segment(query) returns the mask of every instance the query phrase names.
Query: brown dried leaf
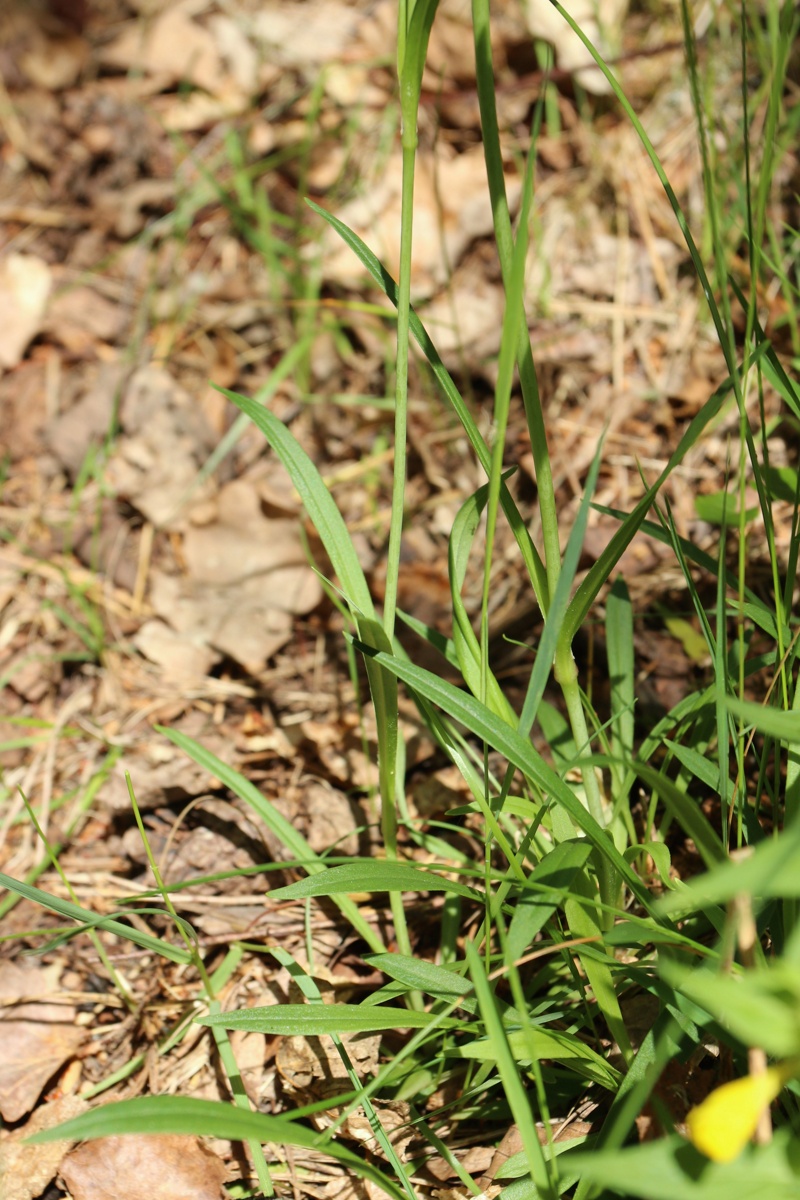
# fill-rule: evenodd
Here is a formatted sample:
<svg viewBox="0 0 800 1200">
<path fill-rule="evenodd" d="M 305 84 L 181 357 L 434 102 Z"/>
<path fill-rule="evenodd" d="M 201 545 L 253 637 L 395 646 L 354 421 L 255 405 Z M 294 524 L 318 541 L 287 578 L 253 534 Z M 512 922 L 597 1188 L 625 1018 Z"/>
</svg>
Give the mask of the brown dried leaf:
<svg viewBox="0 0 800 1200">
<path fill-rule="evenodd" d="M 102 1138 L 85 1143 L 66 1157 L 61 1168 L 61 1174 L 74 1200 L 118 1200 L 122 1196 L 131 1200 L 221 1200 L 226 1169 L 223 1161 L 196 1138 L 171 1135 L 144 1135 Z"/>
<path fill-rule="evenodd" d="M 469 245 L 492 230 L 492 218 L 482 149 L 478 147 L 449 160 L 421 153 L 416 161 L 415 234 L 412 250 L 412 276 L 415 295 L 426 299 L 447 281 L 452 266 L 457 265 Z M 337 215 L 363 238 L 396 277 L 398 269 L 402 171 L 402 155 L 397 150 L 359 197 L 346 205 Z M 323 259 L 330 277 L 347 284 L 353 284 L 363 279 L 363 269 L 356 258 L 332 230 L 326 230 L 327 248 Z M 511 177 L 507 182 L 510 205 L 515 208 L 519 194 L 519 182 Z"/>
<path fill-rule="evenodd" d="M 300 67 L 341 60 L 348 43 L 352 40 L 365 15 L 358 8 L 331 0 L 306 0 L 302 3 L 273 0 L 271 4 L 263 4 L 253 23 L 254 31 L 270 61 L 285 66 Z"/>
<path fill-rule="evenodd" d="M 217 93 L 225 83 L 227 76 L 213 35 L 176 6 L 168 8 L 152 22 L 133 22 L 101 53 L 104 64 L 126 70 L 136 70 L 156 77 L 165 86 L 190 83 L 212 93 Z"/>
<path fill-rule="evenodd" d="M 0 265 L 0 368 L 12 368 L 20 363 L 28 345 L 41 329 L 51 288 L 51 269 L 45 261 L 33 255 L 9 254 Z"/>
<path fill-rule="evenodd" d="M 218 497 L 215 522 L 186 530 L 182 551 L 188 570 L 188 579 L 153 571 L 151 578 L 151 602 L 154 610 L 192 649 L 186 651 L 186 669 L 196 664 L 198 647 L 210 647 L 235 659 L 254 675 L 262 670 L 267 660 L 290 639 L 293 615 L 310 612 L 323 596 L 319 580 L 307 565 L 296 521 L 264 518 L 255 487 L 244 479 L 225 486 Z M 167 646 L 164 635 L 147 627 L 136 641 L 141 651 L 158 662 L 173 660 L 175 670 L 184 663 L 178 645 Z"/>
<path fill-rule="evenodd" d="M 3 1200 L 33 1200 L 41 1194 L 54 1177 L 72 1142 L 61 1140 L 41 1145 L 26 1145 L 25 1139 L 80 1115 L 88 1108 L 87 1102 L 76 1096 L 64 1096 L 54 1102 L 41 1106 L 25 1125 L 0 1142 L 0 1195 Z"/>
<path fill-rule="evenodd" d="M 189 574 L 196 582 L 217 585 L 235 584 L 252 575 L 272 572 L 279 568 L 306 566 L 306 559 L 296 520 L 266 519 L 261 513 L 258 494 L 253 486 L 245 480 L 238 480 L 223 488 L 217 500 L 217 522 L 198 528 L 189 528 L 184 536 L 183 551 Z"/>
<path fill-rule="evenodd" d="M 28 79 L 35 85 L 47 90 L 56 91 L 70 87 L 75 84 L 89 60 L 89 45 L 81 36 L 47 36 L 39 30 L 36 35 L 32 40 L 27 52 L 21 56 L 20 65 Z"/>
<path fill-rule="evenodd" d="M 554 45 L 557 65 L 563 70 L 574 72 L 581 85 L 594 94 L 604 94 L 610 91 L 610 86 L 583 43 L 548 0 L 528 0 L 523 6 L 529 29 L 534 37 L 545 39 Z M 623 22 L 628 8 L 628 0 L 572 0 L 569 9 L 570 14 L 591 42 L 607 57 L 612 57 L 618 50 Z"/>
<path fill-rule="evenodd" d="M 75 1009 L 71 1006 L 31 1003 L 3 1009 L 0 1025 L 0 1036 L 4 1049 L 0 1062 L 0 1113 L 6 1122 L 17 1121 L 31 1111 L 45 1086 L 84 1041 L 85 1031 L 74 1026 Z"/>
<path fill-rule="evenodd" d="M 204 461 L 213 444 L 213 435 L 198 409 L 194 398 L 178 384 L 164 368 L 147 365 L 134 373 L 125 391 L 120 416 L 125 435 L 118 440 L 116 453 L 108 465 L 108 482 L 117 494 L 127 499 L 157 527 L 181 524 L 180 505 L 190 487 L 194 484 L 200 464 Z M 204 494 L 198 489 L 195 500 Z"/>
<path fill-rule="evenodd" d="M 45 329 L 52 337 L 76 356 L 87 355 L 94 350 L 98 342 L 113 343 L 120 333 L 124 316 L 124 310 L 90 286 L 79 286 L 67 289 L 54 296 L 47 315 Z"/>
<path fill-rule="evenodd" d="M 289 1036 L 280 1038 L 276 1053 L 275 1064 L 287 1091 L 301 1102 L 332 1097 L 347 1090 L 350 1077 L 331 1036 Z M 381 1042 L 381 1034 L 343 1033 L 341 1038 L 354 1068 L 362 1079 L 376 1070 Z M 338 1000 L 332 984 L 316 978 L 323 1002 L 334 1003 Z M 324 1112 L 312 1119 L 319 1129 L 331 1124 L 332 1112 Z M 289 1002 L 294 1003 L 302 1002 L 302 993 L 292 980 L 289 985 Z"/>
<path fill-rule="evenodd" d="M 86 389 L 72 405 L 49 423 L 45 434 L 48 444 L 59 461 L 73 476 L 78 473 L 91 446 L 99 446 L 108 435 L 114 417 L 115 397 L 128 371 L 123 363 L 103 363 L 97 371 L 92 367 L 85 381 Z M 68 347 L 70 336 L 59 323 L 57 337 Z"/>
<path fill-rule="evenodd" d="M 353 855 L 359 853 L 357 826 L 363 823 L 363 816 L 345 793 L 320 780 L 312 780 L 295 792 L 278 794 L 273 801 L 276 809 L 302 831 L 313 851 L 320 854 L 335 846 L 335 853 L 342 855 Z M 275 838 L 275 848 L 278 853 L 280 844 Z"/>
</svg>

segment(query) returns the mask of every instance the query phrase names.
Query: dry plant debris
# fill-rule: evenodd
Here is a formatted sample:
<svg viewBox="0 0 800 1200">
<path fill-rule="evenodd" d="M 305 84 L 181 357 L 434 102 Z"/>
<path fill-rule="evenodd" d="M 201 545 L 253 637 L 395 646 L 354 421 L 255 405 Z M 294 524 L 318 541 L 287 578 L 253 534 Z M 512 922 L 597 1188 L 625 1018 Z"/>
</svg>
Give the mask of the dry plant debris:
<svg viewBox="0 0 800 1200">
<path fill-rule="evenodd" d="M 0 263 L 0 437 L 5 465 L 0 512 L 0 733 L 3 749 L 0 867 L 66 899 L 62 881 L 47 866 L 18 798 L 27 795 L 81 902 L 106 915 L 153 884 L 130 814 L 127 771 L 165 879 L 184 882 L 285 857 L 285 847 L 256 827 L 211 772 L 192 763 L 152 728 L 167 723 L 244 772 L 319 851 L 348 855 L 377 843 L 373 775 L 344 662 L 339 619 L 307 557 L 324 566 L 287 477 L 252 429 L 239 430 L 218 385 L 264 396 L 320 466 L 356 537 L 360 556 L 379 598 L 392 464 L 383 399 L 391 371 L 385 300 L 368 285 L 356 259 L 304 213 L 307 192 L 343 217 L 394 269 L 398 257 L 399 165 L 390 68 L 394 3 L 149 0 L 2 0 L 0 7 L 0 207 L 5 255 Z M 628 510 L 662 466 L 681 430 L 725 373 L 704 325 L 674 220 L 632 133 L 610 105 L 586 122 L 568 85 L 552 95 L 562 129 L 541 139 L 527 309 L 548 413 L 557 492 L 568 531 L 599 436 L 607 429 L 598 503 Z M 55 920 L 25 900 L 4 913 L 0 970 L 0 1113 L 0 1172 L 5 1200 L 36 1200 L 58 1171 L 75 1200 L 147 1196 L 213 1197 L 243 1168 L 192 1139 L 120 1139 L 28 1152 L 21 1136 L 76 1112 L 130 1061 L 140 1065 L 103 1098 L 148 1089 L 226 1099 L 201 1029 L 162 1054 L 165 1033 L 189 1010 L 196 992 L 182 972 L 108 936 L 107 947 L 136 1003 L 126 1015 L 86 938 L 67 943 L 34 967 L 17 955 Z M 468 14 L 460 0 L 443 0 L 431 46 L 421 126 L 413 291 L 446 363 L 468 386 L 479 422 L 496 370 L 503 304 L 480 146 Z M 480 480 L 421 368 L 413 378 L 409 507 L 401 604 L 435 628 L 447 594 L 446 537 L 460 501 Z M 675 185 L 692 213 L 699 167 L 671 9 L 645 30 L 616 0 L 599 14 L 602 31 Z M 309 945 L 325 987 L 356 986 L 365 965 L 349 958 L 334 915 L 316 911 L 308 930 L 301 905 L 265 910 L 263 874 L 189 887 L 174 898 L 209 952 L 238 936 L 284 946 L 304 962 Z M 513 205 L 532 103 L 541 83 L 530 32 L 554 41 L 558 65 L 600 93 L 597 73 L 549 21 L 550 5 L 529 0 L 524 10 L 498 3 L 495 52 L 505 165 Z M 247 1092 L 263 1107 L 306 1101 L 341 1078 L 341 1060 L 302 1039 L 237 1036 Z M 693 494 L 722 486 L 732 412 L 691 453 L 667 489 L 678 531 L 704 543 Z M 431 823 L 465 800 L 458 776 L 427 763 L 434 747 L 407 713 L 411 810 Z M 675 636 L 642 628 L 636 644 L 656 709 L 673 703 L 692 664 Z M 510 547 L 499 546 L 493 591 L 495 634 L 533 636 Z M 620 565 L 639 606 L 680 587 L 656 543 L 635 542 Z M 254 1005 L 285 999 L 289 980 L 252 955 L 233 986 Z M 527 428 L 517 409 L 509 433 L 518 503 L 530 507 L 535 483 Z M 341 1173 L 301 1155 L 307 1195 L 342 1199 L 353 1191 Z M 494 1188 L 493 1148 L 477 1145 L 457 1157 Z M 584 552 L 586 567 L 610 539 L 613 521 L 593 513 Z M 409 1153 L 408 1108 L 380 1111 L 402 1154 Z M 75 1094 L 46 1101 L 64 1066 Z M 783 429 L 770 437 L 772 463 L 788 461 Z M 380 1039 L 363 1039 L 357 1048 L 373 1070 Z M 371 1132 L 353 1116 L 347 1135 L 363 1145 Z M 465 600 L 476 611 L 480 581 L 468 578 Z M 215 449 L 232 430 L 225 457 L 206 471 Z M 430 1176 L 449 1179 L 449 1165 L 431 1159 Z"/>
</svg>

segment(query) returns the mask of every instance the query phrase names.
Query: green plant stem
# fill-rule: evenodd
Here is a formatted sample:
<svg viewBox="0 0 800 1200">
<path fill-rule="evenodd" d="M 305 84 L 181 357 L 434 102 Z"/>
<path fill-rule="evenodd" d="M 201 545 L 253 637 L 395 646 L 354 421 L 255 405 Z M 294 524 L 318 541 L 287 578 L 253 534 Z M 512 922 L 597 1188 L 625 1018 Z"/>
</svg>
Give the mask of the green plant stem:
<svg viewBox="0 0 800 1200">
<path fill-rule="evenodd" d="M 403 524 L 407 450 L 408 370 L 410 329 L 411 291 L 411 263 L 415 162 L 417 143 L 416 123 L 410 124 L 404 121 L 402 140 L 402 173 L 401 238 L 397 330 L 394 447 L 394 463 L 391 522 L 387 554 L 386 583 L 384 610 L 384 628 L 390 641 L 394 632 Z"/>
<path fill-rule="evenodd" d="M 430 32 L 438 0 L 419 0 L 412 8 L 403 0 L 398 11 L 398 74 L 400 87 L 402 168 L 400 261 L 399 268 L 395 403 L 395 450 L 390 530 L 387 559 L 383 630 L 390 647 L 394 634 L 404 513 L 407 447 L 408 371 L 411 307 L 411 285 L 414 185 L 417 144 L 417 123 L 422 77 Z M 376 683 L 391 707 L 385 704 L 383 718 L 392 725 L 390 735 L 383 737 L 379 765 L 381 776 L 382 825 L 387 858 L 397 859 L 397 824 L 396 801 L 397 773 L 397 692 L 394 683 L 390 693 L 383 680 L 374 679 L 374 670 L 370 680 L 376 705 Z M 393 894 L 390 901 L 398 946 L 401 952 L 410 954 L 411 949 L 401 894 Z M 411 996 L 412 1007 L 421 1006 L 421 997 Z"/>
<path fill-rule="evenodd" d="M 513 282 L 514 241 L 506 193 L 498 125 L 489 28 L 489 0 L 472 0 L 476 59 L 476 75 L 486 163 L 497 244 L 507 303 L 511 301 L 511 290 L 519 283 Z M 537 480 L 538 500 L 544 543 L 544 558 L 550 597 L 555 594 L 562 566 L 558 515 L 543 413 L 524 310 L 519 323 L 517 361 Z M 555 658 L 555 676 L 563 692 L 574 739 L 583 758 L 591 753 L 591 743 L 571 647 L 562 641 Z M 588 763 L 582 770 L 587 807 L 598 824 L 605 824 L 601 795 L 594 767 Z M 614 875 L 604 860 L 599 864 L 602 900 L 611 904 L 617 887 Z M 547 601 L 538 596 L 540 608 L 547 616 Z M 531 153 L 536 149 L 533 135 Z"/>
<path fill-rule="evenodd" d="M 473 0 L 472 8 L 476 58 L 476 78 L 488 181 L 494 221 L 495 236 L 507 301 L 511 284 L 514 242 L 506 191 L 496 106 L 495 86 L 491 50 L 489 0 Z M 561 565 L 559 530 L 550 459 L 536 373 L 531 351 L 527 323 L 523 312 L 521 319 L 517 362 L 534 463 L 544 544 L 544 557 L 550 596 L 555 592 Z M 547 597 L 536 596 L 542 613 L 547 615 Z"/>
</svg>

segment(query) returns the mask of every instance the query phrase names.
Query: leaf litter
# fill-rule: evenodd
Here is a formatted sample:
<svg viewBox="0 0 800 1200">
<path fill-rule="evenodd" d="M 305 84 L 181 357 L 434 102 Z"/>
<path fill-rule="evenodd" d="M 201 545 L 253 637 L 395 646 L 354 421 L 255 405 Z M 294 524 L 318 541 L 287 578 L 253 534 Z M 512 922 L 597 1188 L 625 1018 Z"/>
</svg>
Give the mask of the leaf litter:
<svg viewBox="0 0 800 1200">
<path fill-rule="evenodd" d="M 279 944 L 332 986 L 357 987 L 365 966 L 343 941 L 335 912 L 263 901 L 285 847 L 253 822 L 246 805 L 154 731 L 156 722 L 172 724 L 245 773 L 317 851 L 345 855 L 379 843 L 367 750 L 376 737 L 369 714 L 361 725 L 343 661 L 339 618 L 307 559 L 326 569 L 286 476 L 249 428 L 207 479 L 200 472 L 235 415 L 207 380 L 253 394 L 261 390 L 330 480 L 378 596 L 391 476 L 384 397 L 390 356 L 385 299 L 370 289 L 355 258 L 306 217 L 299 182 L 394 264 L 397 257 L 398 156 L 387 118 L 393 86 L 386 53 L 393 36 L 394 5 L 116 1 L 8 4 L 0 10 L 4 91 L 0 209 L 9 247 L 0 266 L 0 393 L 5 471 L 0 559 L 0 724 L 5 745 L 1 868 L 21 877 L 38 861 L 27 824 L 10 800 L 21 786 L 39 812 L 50 807 L 50 836 L 81 903 L 108 915 L 153 884 L 130 814 L 126 770 L 169 882 L 201 881 L 174 896 L 210 956 L 236 936 Z M 534 349 L 547 399 L 558 498 L 568 527 L 599 435 L 609 423 L 597 502 L 629 509 L 641 493 L 638 465 L 653 473 L 725 371 L 701 325 L 673 221 L 628 129 L 607 111 L 597 126 L 583 120 L 565 76 L 574 70 L 588 91 L 606 86 L 562 31 L 541 26 L 550 7 L 530 0 L 523 14 L 501 3 L 495 35 L 505 172 L 513 204 L 538 69 L 529 33 L 555 43 L 561 135 L 542 139 L 527 290 Z M 249 1172 L 226 1143 L 223 1162 L 197 1140 L 108 1139 L 28 1157 L 20 1134 L 74 1114 L 89 1102 L 149 1089 L 227 1100 L 202 1030 L 165 1049 L 165 1035 L 195 1001 L 196 989 L 175 969 L 102 935 L 139 1008 L 124 1018 L 85 936 L 46 953 L 44 967 L 19 956 L 53 920 L 25 900 L 4 914 L 0 984 L 6 1055 L 0 1073 L 0 1159 L 12 1200 L 34 1200 L 60 1172 L 75 1200 L 119 1194 L 122 1178 L 158 1197 L 167 1158 L 188 1172 L 182 1195 L 206 1197 Z M 448 367 L 465 374 L 478 404 L 492 384 L 502 316 L 502 282 L 486 240 L 492 226 L 480 155 L 470 32 L 463 4 L 447 0 L 436 22 L 422 101 L 414 292 Z M 402 605 L 435 626 L 447 596 L 446 535 L 459 501 L 480 482 L 420 371 L 411 404 L 412 463 Z M 675 185 L 691 200 L 699 172 L 687 97 L 673 88 L 679 58 L 668 50 L 642 64 L 622 58 L 616 68 L 634 95 Z M 294 1039 L 238 1038 L 249 1095 L 277 1111 L 341 1075 L 325 1044 L 300 1090 Z M 430 826 L 465 801 L 460 781 L 433 759 L 434 745 L 407 712 L 411 806 Z M 732 418 L 725 418 L 667 487 L 678 532 L 704 541 L 693 492 L 720 487 Z M 636 644 L 656 712 L 669 707 L 685 685 L 687 659 L 674 637 L 645 629 Z M 492 592 L 495 636 L 530 634 L 530 605 L 500 543 Z M 655 543 L 631 546 L 622 564 L 637 606 L 680 587 Z M 674 38 L 670 22 L 644 33 L 613 3 L 599 17 L 610 50 Z M 299 1151 L 283 1177 L 295 1183 L 300 1162 L 310 1195 L 345 1195 L 350 1184 L 328 1161 Z M 253 954 L 232 987 L 255 1007 L 286 978 Z M 534 481 L 528 429 L 518 413 L 508 433 L 521 468 L 517 497 L 529 501 Z M 494 1188 L 493 1145 L 455 1151 L 472 1175 Z M 593 562 L 616 526 L 592 513 L 583 554 Z M 312 331 L 310 353 L 275 381 L 292 345 Z M 298 263 L 321 283 L 316 308 L 297 284 Z M 769 441 L 774 464 L 790 460 L 781 429 Z M 467 825 L 453 844 L 475 858 L 481 853 Z M 164 919 L 143 913 L 135 921 L 173 938 Z M 403 1156 L 409 1112 L 392 1114 Z M 38 883 L 56 896 L 66 893 L 49 868 Z M 351 1116 L 349 1136 L 362 1146 L 370 1132 Z M 59 1076 L 74 1094 L 47 1099 Z M 465 599 L 475 612 L 477 582 L 468 578 Z M 387 921 L 385 910 L 363 905 L 372 922 Z M 70 707 L 84 687 L 89 705 Z M 372 1045 L 362 1069 L 376 1069 Z"/>
</svg>

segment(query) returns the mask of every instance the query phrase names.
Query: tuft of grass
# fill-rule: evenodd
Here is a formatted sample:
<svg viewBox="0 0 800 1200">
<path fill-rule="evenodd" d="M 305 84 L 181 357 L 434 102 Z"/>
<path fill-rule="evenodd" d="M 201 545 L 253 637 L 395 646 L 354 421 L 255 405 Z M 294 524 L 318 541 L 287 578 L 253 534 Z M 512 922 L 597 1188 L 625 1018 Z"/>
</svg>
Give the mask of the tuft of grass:
<svg viewBox="0 0 800 1200">
<path fill-rule="evenodd" d="M 329 557 L 352 651 L 362 654 L 377 722 L 384 860 L 323 861 L 251 784 L 182 734 L 163 732 L 245 801 L 281 841 L 307 875 L 272 899 L 330 897 L 388 982 L 361 1002 L 321 1007 L 312 981 L 300 972 L 308 1003 L 222 1013 L 194 938 L 152 863 L 163 911 L 171 913 L 180 946 L 1 876 L 0 883 L 88 929 L 106 930 L 196 970 L 236 1107 L 171 1097 L 147 1097 L 96 1110 L 36 1139 L 159 1130 L 249 1139 L 266 1195 L 270 1187 L 261 1141 L 319 1150 L 394 1197 L 416 1197 L 415 1166 L 395 1152 L 372 1098 L 430 1100 L 444 1079 L 457 1099 L 425 1112 L 426 1138 L 436 1148 L 480 1113 L 498 1133 L 516 1123 L 525 1150 L 507 1170 L 506 1200 L 588 1200 L 602 1192 L 648 1198 L 796 1195 L 797 1078 L 800 1074 L 800 932 L 797 860 L 800 831 L 800 705 L 794 603 L 800 486 L 771 469 L 764 397 L 769 388 L 793 419 L 800 419 L 800 389 L 761 319 L 760 289 L 774 281 L 793 312 L 797 288 L 785 254 L 795 235 L 774 222 L 777 171 L 798 121 L 787 86 L 788 54 L 799 25 L 794 8 L 773 1 L 740 15 L 741 106 L 736 120 L 714 111 L 714 32 L 701 62 L 688 5 L 682 4 L 686 53 L 703 163 L 707 237 L 698 243 L 643 126 L 616 79 L 592 50 L 648 155 L 674 211 L 726 365 L 727 377 L 694 416 L 662 472 L 620 522 L 608 547 L 577 584 L 577 567 L 602 451 L 600 445 L 574 525 L 564 538 L 551 475 L 547 428 L 524 313 L 524 278 L 541 107 L 535 111 L 516 229 L 504 193 L 487 0 L 472 3 L 485 161 L 506 300 L 490 439 L 485 440 L 410 301 L 417 110 L 435 0 L 400 1 L 398 67 L 404 173 L 401 264 L 397 282 L 356 234 L 316 205 L 310 206 L 338 232 L 397 310 L 395 472 L 384 611 L 378 614 L 344 520 L 312 460 L 260 398 L 225 393 L 264 434 L 289 473 Z M 409 354 L 415 339 L 487 479 L 453 522 L 449 560 L 453 633 L 446 639 L 409 620 L 460 674 L 459 687 L 410 661 L 395 637 L 404 501 Z M 344 1112 L 361 1103 L 386 1158 L 386 1170 L 305 1123 L 307 1108 L 279 1118 L 248 1112 L 225 1031 L 243 1029 L 335 1038 L 347 1030 L 405 1031 L 406 1040 L 367 1081 L 348 1069 L 352 1091 L 319 1105 Z M 632 604 L 617 564 L 637 533 L 671 546 L 711 664 L 709 678 L 637 739 Z M 403 746 L 398 723 L 398 685 L 403 685 L 439 748 L 462 774 L 483 833 L 484 854 L 477 864 L 403 861 L 398 833 L 404 814 Z M 494 534 L 507 520 L 543 627 L 520 711 L 514 709 L 490 660 L 488 616 Z M 732 487 L 718 506 L 719 543 L 712 553 L 682 539 L 663 494 L 665 482 L 728 402 L 738 413 L 737 438 L 731 446 Z M 690 1115 L 686 1140 L 656 1090 L 668 1062 L 690 1065 L 707 1047 L 719 1047 L 744 1085 L 721 1087 L 709 1107 Z M 508 488 L 505 432 L 515 378 L 519 382 L 535 463 L 542 542 L 536 546 Z M 611 688 L 609 720 L 600 719 L 581 687 L 571 647 L 595 605 L 604 598 Z M 416 956 L 403 896 L 443 893 L 438 962 Z M 556 1142 L 555 1125 L 589 1095 L 599 1111 L 592 1141 Z M 362 893 L 388 895 L 397 949 L 391 950 L 353 898 Z M 460 593 L 473 549 L 483 556 L 479 629 L 468 621 Z M 774 536 L 776 506 L 788 496 L 793 507 L 790 563 L 780 561 Z M 664 1134 L 640 1145 L 625 1146 L 645 1110 L 654 1112 Z M 756 537 L 767 550 L 771 586 L 750 579 L 750 550 Z M 700 863 L 692 878 L 680 879 L 671 864 L 670 847 L 692 848 Z M 253 215 L 257 204 L 242 164 L 233 178 L 239 210 Z M 633 999 L 647 998 L 656 1016 L 643 1034 L 630 1016 Z M 738 160 L 719 152 L 721 126 L 742 150 Z M 551 676 L 562 693 L 561 713 L 542 699 Z M 265 255 L 269 253 L 270 214 L 258 210 Z M 698 586 L 701 573 L 716 597 L 707 607 Z M 229 977 L 239 960 L 234 947 L 220 970 Z M 545 756 L 530 739 L 534 724 L 549 750 Z M 283 363 L 306 353 L 302 336 Z M 761 1109 L 770 1101 L 777 1132 Z M 750 88 L 753 55 L 760 81 Z"/>
</svg>

